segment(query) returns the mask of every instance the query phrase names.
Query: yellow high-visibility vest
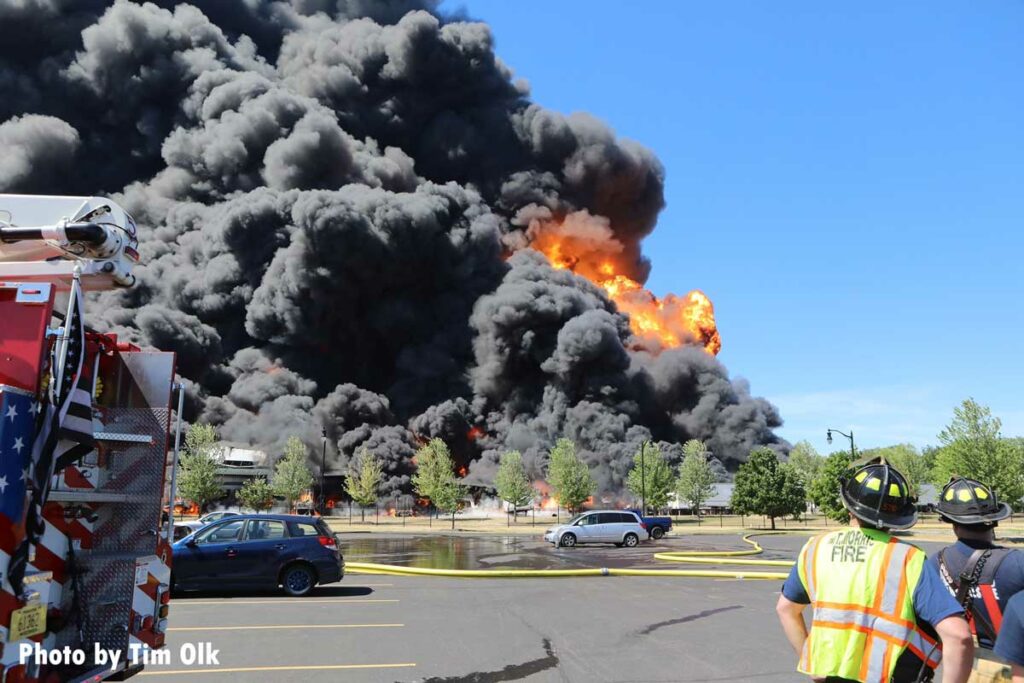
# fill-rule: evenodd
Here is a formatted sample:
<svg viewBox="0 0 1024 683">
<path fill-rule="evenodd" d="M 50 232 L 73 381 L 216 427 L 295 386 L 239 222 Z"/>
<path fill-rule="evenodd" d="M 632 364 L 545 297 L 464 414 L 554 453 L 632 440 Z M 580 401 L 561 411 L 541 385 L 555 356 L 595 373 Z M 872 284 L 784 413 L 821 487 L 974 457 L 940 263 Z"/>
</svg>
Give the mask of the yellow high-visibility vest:
<svg viewBox="0 0 1024 683">
<path fill-rule="evenodd" d="M 921 631 L 916 624 L 912 598 L 925 562 L 925 553 L 915 546 L 901 542 L 883 532 L 870 529 L 845 528 L 813 538 L 801 550 L 798 560 L 799 576 L 811 600 L 812 622 L 798 668 L 801 672 L 817 677 L 835 676 L 870 683 L 887 683 L 895 670 L 898 658 L 908 648 L 933 668 L 938 666 L 940 655 L 934 640 Z"/>
</svg>

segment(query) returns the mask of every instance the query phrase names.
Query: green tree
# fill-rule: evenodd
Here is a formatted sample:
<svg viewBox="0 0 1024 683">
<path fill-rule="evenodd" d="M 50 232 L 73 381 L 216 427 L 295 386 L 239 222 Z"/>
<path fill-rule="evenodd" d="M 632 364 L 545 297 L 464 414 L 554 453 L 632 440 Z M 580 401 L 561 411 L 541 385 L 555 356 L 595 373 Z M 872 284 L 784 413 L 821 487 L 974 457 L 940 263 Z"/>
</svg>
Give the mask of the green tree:
<svg viewBox="0 0 1024 683">
<path fill-rule="evenodd" d="M 257 477 L 246 482 L 241 488 L 238 493 L 239 500 L 243 506 L 252 509 L 258 513 L 262 511 L 269 510 L 273 505 L 273 501 L 274 493 L 273 489 L 264 477 Z"/>
<path fill-rule="evenodd" d="M 804 440 L 794 445 L 788 456 L 788 463 L 800 476 L 805 488 L 809 488 L 818 476 L 824 464 L 824 459 L 808 441 Z"/>
<path fill-rule="evenodd" d="M 698 517 L 703 503 L 716 493 L 717 489 L 714 485 L 717 478 L 709 459 L 709 454 L 703 441 L 694 439 L 686 442 L 683 446 L 684 457 L 679 467 L 676 485 L 677 496 L 680 501 L 687 502 Z"/>
<path fill-rule="evenodd" d="M 840 493 L 841 481 L 851 468 L 853 459 L 849 451 L 844 450 L 832 453 L 826 458 L 818 476 L 811 485 L 809 493 L 810 498 L 821 511 L 830 519 L 844 523 L 848 522 L 849 515 L 841 500 Z"/>
<path fill-rule="evenodd" d="M 178 495 L 185 500 L 190 501 L 198 506 L 201 515 L 208 503 L 222 495 L 223 491 L 217 475 L 218 464 L 214 456 L 216 440 L 216 432 L 213 426 L 205 424 L 196 424 L 191 427 L 186 435 L 184 450 L 180 460 L 180 469 L 177 479 Z"/>
<path fill-rule="evenodd" d="M 575 444 L 571 439 L 559 438 L 549 453 L 548 472 L 547 480 L 557 501 L 572 514 L 582 509 L 582 505 L 596 491 L 596 484 L 586 464 L 577 456 Z"/>
<path fill-rule="evenodd" d="M 627 488 L 638 499 L 646 501 L 647 507 L 659 510 L 665 507 L 675 482 L 672 470 L 657 444 L 648 441 L 634 454 L 633 465 L 627 476 Z"/>
<path fill-rule="evenodd" d="M 969 398 L 954 410 L 954 419 L 938 436 L 942 447 L 936 455 L 933 477 L 936 486 L 943 486 L 952 475 L 964 476 L 979 480 L 994 489 L 1000 498 L 1018 506 L 1024 493 L 1024 448 L 1015 440 L 1001 438 L 1001 420 L 991 415 L 990 409 Z"/>
<path fill-rule="evenodd" d="M 459 509 L 463 499 L 467 493 L 467 488 L 461 484 L 453 475 L 452 480 L 436 490 L 434 498 L 432 499 L 435 505 L 441 512 L 451 512 L 451 528 L 455 530 L 455 514 Z"/>
<path fill-rule="evenodd" d="M 447 446 L 440 438 L 434 438 L 418 450 L 415 456 L 416 471 L 412 478 L 414 489 L 419 496 L 430 499 L 431 503 L 440 511 L 452 513 L 452 529 L 455 525 L 455 513 L 467 491 L 456 478 L 454 462 Z"/>
<path fill-rule="evenodd" d="M 924 447 L 921 452 L 922 459 L 929 473 L 933 474 L 938 453 L 941 449 L 938 447 L 929 445 Z"/>
<path fill-rule="evenodd" d="M 290 436 L 286 443 L 284 455 L 276 464 L 272 485 L 275 494 L 285 499 L 287 508 L 291 513 L 294 504 L 303 494 L 309 490 L 313 482 L 313 476 L 307 464 L 307 452 L 305 444 L 297 436 Z"/>
<path fill-rule="evenodd" d="M 883 459 L 905 476 L 910 486 L 911 495 L 916 497 L 920 495 L 921 486 L 929 482 L 932 475 L 926 459 L 912 444 L 898 444 L 890 446 L 863 451 L 863 455 L 867 457 L 879 457 Z"/>
<path fill-rule="evenodd" d="M 365 521 L 365 507 L 378 501 L 379 487 L 383 474 L 382 467 L 377 457 L 364 446 L 349 463 L 345 485 L 345 489 L 354 502 L 360 505 L 361 521 Z"/>
<path fill-rule="evenodd" d="M 519 451 L 510 451 L 501 456 L 499 468 L 495 478 L 495 488 L 500 499 L 507 502 L 512 508 L 514 517 L 518 509 L 533 499 L 536 493 L 527 475 L 522 461 L 522 457 Z"/>
<path fill-rule="evenodd" d="M 731 502 L 732 509 L 742 515 L 751 514 L 765 515 L 770 518 L 771 528 L 775 530 L 775 518 L 790 515 L 797 515 L 804 511 L 806 506 L 806 495 L 800 477 L 792 467 L 779 461 L 774 451 L 764 446 L 751 451 L 748 461 L 740 465 L 736 477 Z"/>
</svg>

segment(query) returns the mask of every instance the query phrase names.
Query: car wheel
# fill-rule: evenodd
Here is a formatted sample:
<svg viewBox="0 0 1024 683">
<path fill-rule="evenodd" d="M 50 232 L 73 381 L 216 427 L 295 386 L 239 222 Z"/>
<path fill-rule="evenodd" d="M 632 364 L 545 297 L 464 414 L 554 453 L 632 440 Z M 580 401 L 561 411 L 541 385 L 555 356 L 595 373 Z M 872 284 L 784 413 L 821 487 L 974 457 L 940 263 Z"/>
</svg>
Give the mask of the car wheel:
<svg viewBox="0 0 1024 683">
<path fill-rule="evenodd" d="M 560 545 L 563 547 L 575 547 L 577 543 L 577 537 L 572 533 L 565 533 L 560 540 Z"/>
<path fill-rule="evenodd" d="M 634 533 L 628 533 L 624 538 L 623 542 L 625 546 L 631 548 L 637 546 L 639 540 L 638 536 Z"/>
<path fill-rule="evenodd" d="M 665 533 L 664 529 L 659 526 L 655 526 L 651 532 L 651 537 L 656 540 L 658 540 L 664 537 Z"/>
<path fill-rule="evenodd" d="M 282 584 L 285 592 L 289 595 L 295 597 L 301 597 L 306 595 L 312 590 L 316 583 L 314 575 L 311 569 L 307 566 L 301 564 L 298 564 L 287 567 L 282 576 Z"/>
</svg>

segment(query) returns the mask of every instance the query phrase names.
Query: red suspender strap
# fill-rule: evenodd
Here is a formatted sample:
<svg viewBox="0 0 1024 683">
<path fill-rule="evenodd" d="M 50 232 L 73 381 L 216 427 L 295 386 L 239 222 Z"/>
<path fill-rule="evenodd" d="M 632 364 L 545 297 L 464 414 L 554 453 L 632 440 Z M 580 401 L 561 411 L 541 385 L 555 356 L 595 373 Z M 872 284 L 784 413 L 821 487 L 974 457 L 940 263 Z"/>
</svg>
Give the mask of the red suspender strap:
<svg viewBox="0 0 1024 683">
<path fill-rule="evenodd" d="M 1001 628 L 1002 616 L 1002 612 L 1000 608 L 992 586 L 991 584 L 982 584 L 979 588 L 993 628 L 997 635 Z"/>
</svg>

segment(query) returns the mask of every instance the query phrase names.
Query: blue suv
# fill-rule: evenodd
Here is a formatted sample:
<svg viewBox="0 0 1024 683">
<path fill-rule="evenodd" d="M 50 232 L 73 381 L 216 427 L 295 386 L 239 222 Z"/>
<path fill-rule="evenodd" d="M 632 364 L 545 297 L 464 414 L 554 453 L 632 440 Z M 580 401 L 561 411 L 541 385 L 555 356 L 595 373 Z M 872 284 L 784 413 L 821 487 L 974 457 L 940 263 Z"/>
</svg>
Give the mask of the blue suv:
<svg viewBox="0 0 1024 683">
<path fill-rule="evenodd" d="M 210 524 L 173 544 L 172 586 L 174 590 L 283 588 L 289 596 L 305 596 L 315 585 L 335 582 L 343 579 L 344 562 L 337 538 L 322 519 L 296 515 L 257 514 L 232 516 Z"/>
</svg>

